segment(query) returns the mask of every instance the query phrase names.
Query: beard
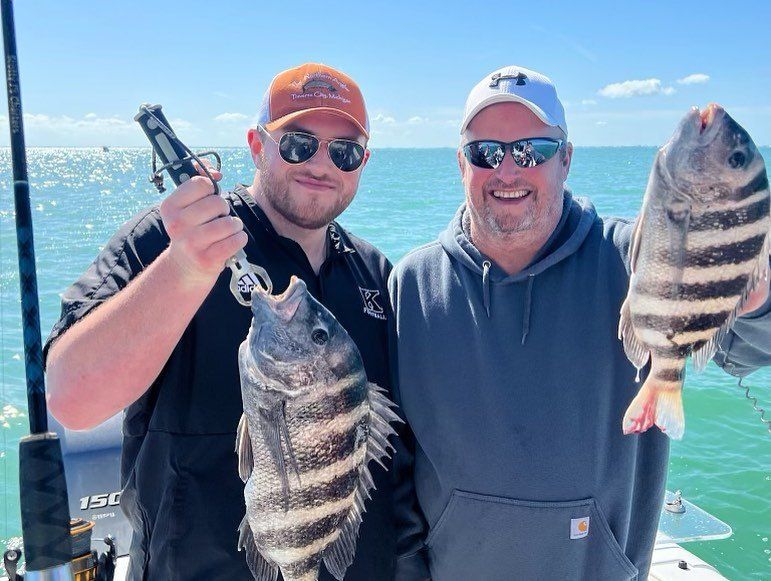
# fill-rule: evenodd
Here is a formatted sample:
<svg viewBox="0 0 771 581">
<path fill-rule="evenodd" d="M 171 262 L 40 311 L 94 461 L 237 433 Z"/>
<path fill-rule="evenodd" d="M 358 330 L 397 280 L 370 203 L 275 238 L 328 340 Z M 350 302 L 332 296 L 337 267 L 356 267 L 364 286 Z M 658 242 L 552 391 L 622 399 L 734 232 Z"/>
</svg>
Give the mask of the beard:
<svg viewBox="0 0 771 581">
<path fill-rule="evenodd" d="M 525 214 L 520 216 L 514 216 L 507 214 L 498 213 L 486 203 L 478 214 L 475 209 L 472 210 L 486 227 L 488 231 L 492 234 L 500 236 L 512 235 L 528 231 L 533 229 L 537 222 L 537 211 L 536 204 L 531 204 L 528 206 Z"/>
<path fill-rule="evenodd" d="M 321 199 L 321 196 L 315 196 L 307 200 L 301 200 L 299 196 L 292 196 L 289 191 L 288 182 L 288 173 L 283 181 L 273 173 L 265 160 L 261 156 L 259 164 L 260 177 L 259 184 L 260 191 L 272 208 L 288 222 L 303 229 L 314 230 L 325 227 L 344 211 L 352 200 L 353 194 L 347 196 L 340 185 L 327 194 L 328 198 Z"/>
<path fill-rule="evenodd" d="M 562 188 L 559 188 L 559 194 L 542 191 L 532 184 L 524 181 L 519 181 L 512 184 L 504 184 L 494 180 L 484 185 L 480 205 L 473 203 L 471 197 L 467 194 L 467 207 L 476 225 L 485 231 L 487 235 L 500 238 L 508 238 L 526 236 L 537 238 L 544 236 L 542 230 L 550 229 L 558 222 L 562 212 Z M 505 187 L 511 189 L 525 189 L 530 190 L 529 199 L 527 204 L 522 212 L 511 213 L 499 206 L 491 197 L 491 192 L 496 189 Z"/>
</svg>

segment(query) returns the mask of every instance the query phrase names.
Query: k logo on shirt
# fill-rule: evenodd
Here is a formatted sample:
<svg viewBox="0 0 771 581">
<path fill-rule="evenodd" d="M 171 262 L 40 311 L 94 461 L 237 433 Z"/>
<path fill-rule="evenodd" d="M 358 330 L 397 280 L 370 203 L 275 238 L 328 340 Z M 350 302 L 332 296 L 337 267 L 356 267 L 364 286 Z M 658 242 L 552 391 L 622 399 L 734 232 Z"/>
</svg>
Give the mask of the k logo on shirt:
<svg viewBox="0 0 771 581">
<path fill-rule="evenodd" d="M 384 300 L 380 296 L 380 290 L 372 290 L 359 287 L 360 292 L 363 300 L 363 312 L 377 319 L 385 320 L 386 318 L 385 312 L 379 301 Z"/>
</svg>

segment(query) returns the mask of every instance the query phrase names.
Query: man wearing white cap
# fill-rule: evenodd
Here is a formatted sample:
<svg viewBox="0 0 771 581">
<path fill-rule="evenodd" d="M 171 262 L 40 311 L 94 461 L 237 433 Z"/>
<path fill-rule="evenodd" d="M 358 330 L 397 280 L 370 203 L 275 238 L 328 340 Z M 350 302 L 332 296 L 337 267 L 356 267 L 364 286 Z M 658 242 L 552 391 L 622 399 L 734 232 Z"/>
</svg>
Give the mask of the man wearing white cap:
<svg viewBox="0 0 771 581">
<path fill-rule="evenodd" d="M 628 249 L 632 225 L 626 220 L 600 218 L 589 200 L 573 197 L 565 188 L 573 151 L 562 105 L 551 81 L 540 73 L 512 65 L 487 75 L 468 95 L 457 159 L 467 198 L 439 239 L 408 254 L 394 270 L 388 283 L 398 329 L 398 400 L 414 436 L 410 453 L 396 456 L 401 481 L 396 516 L 399 529 L 397 579 L 432 579 L 436 581 L 538 579 L 647 579 L 663 496 L 669 449 L 668 438 L 655 429 L 638 436 L 623 436 L 621 420 L 639 385 L 617 335 L 620 308 L 628 287 Z M 735 374 L 769 363 L 748 357 L 743 332 L 758 325 L 771 306 L 766 300 L 760 316 L 739 319 L 715 361 Z"/>
</svg>

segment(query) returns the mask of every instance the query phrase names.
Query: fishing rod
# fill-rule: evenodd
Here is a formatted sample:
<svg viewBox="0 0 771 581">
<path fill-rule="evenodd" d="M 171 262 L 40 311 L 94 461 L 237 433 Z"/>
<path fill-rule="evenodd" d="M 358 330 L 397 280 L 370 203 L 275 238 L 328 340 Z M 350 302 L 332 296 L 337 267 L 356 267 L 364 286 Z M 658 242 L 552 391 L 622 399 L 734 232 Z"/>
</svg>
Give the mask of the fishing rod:
<svg viewBox="0 0 771 581">
<path fill-rule="evenodd" d="M 48 431 L 48 423 L 42 355 L 39 309 L 32 220 L 30 204 L 14 19 L 12 0 L 1 0 L 1 4 L 14 187 L 14 193 L 27 391 L 30 434 L 20 439 L 19 450 L 20 499 L 23 543 L 26 557 L 26 581 L 56 581 L 73 579 L 71 563 L 72 549 L 67 491 L 60 440 L 55 433 Z"/>
</svg>

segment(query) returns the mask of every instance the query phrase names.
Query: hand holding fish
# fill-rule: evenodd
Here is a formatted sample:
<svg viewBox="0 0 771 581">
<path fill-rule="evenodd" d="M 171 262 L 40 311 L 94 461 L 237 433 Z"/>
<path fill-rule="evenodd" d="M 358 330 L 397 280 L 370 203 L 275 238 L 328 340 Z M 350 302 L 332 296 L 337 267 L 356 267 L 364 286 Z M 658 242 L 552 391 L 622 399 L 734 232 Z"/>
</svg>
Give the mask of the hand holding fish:
<svg viewBox="0 0 771 581">
<path fill-rule="evenodd" d="M 230 209 L 228 202 L 223 198 L 215 194 L 211 180 L 201 175 L 197 175 L 179 186 L 161 203 L 160 211 L 163 222 L 171 241 L 168 252 L 178 266 L 183 277 L 192 284 L 206 284 L 213 285 L 225 265 L 225 261 L 246 245 L 247 239 L 241 219 L 229 215 Z M 218 181 L 222 178 L 222 173 L 209 166 L 209 171 L 213 178 Z M 198 168 L 200 174 L 204 173 L 202 169 Z"/>
<path fill-rule="evenodd" d="M 769 288 L 769 284 L 762 284 L 761 282 L 760 286 L 750 293 L 741 309 L 737 313 L 738 316 L 742 316 L 747 315 L 757 310 L 767 302 L 771 289 Z"/>
</svg>

